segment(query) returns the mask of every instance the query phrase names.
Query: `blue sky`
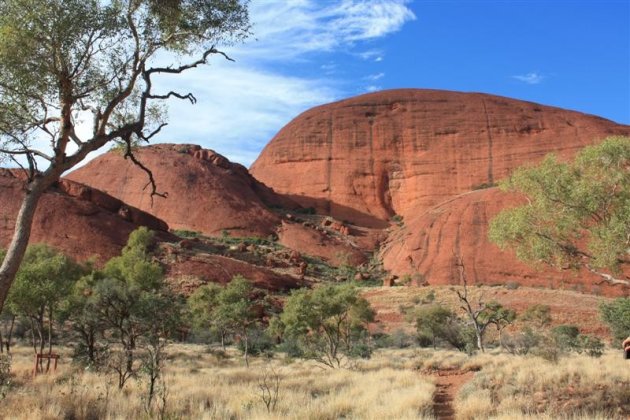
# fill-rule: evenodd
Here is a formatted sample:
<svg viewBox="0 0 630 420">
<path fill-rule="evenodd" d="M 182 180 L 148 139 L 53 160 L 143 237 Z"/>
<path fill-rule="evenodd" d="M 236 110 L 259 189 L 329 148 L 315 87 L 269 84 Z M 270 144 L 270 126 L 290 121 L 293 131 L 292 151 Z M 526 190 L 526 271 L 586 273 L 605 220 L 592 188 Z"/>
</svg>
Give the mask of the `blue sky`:
<svg viewBox="0 0 630 420">
<path fill-rule="evenodd" d="M 253 35 L 246 43 L 225 49 L 236 62 L 213 58 L 211 65 L 174 79 L 164 80 L 161 87 L 195 92 L 199 102 L 193 106 L 185 102 L 170 102 L 170 124 L 155 142 L 183 142 L 200 144 L 248 166 L 278 130 L 301 112 L 313 106 L 375 90 L 395 88 L 428 88 L 491 93 L 594 114 L 625 124 L 630 124 L 630 0 L 589 1 L 571 0 L 486 1 L 326 0 L 252 0 L 250 10 Z"/>
</svg>

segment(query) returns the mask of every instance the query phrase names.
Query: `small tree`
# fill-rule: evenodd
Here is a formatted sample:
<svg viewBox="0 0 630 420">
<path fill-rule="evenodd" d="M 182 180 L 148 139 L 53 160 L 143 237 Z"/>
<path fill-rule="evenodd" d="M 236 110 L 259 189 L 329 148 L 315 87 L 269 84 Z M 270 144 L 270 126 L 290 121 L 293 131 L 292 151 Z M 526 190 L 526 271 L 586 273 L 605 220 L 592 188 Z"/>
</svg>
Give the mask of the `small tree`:
<svg viewBox="0 0 630 420">
<path fill-rule="evenodd" d="M 615 339 L 622 340 L 630 336 L 630 298 L 618 298 L 611 302 L 602 302 L 600 305 L 600 312 L 602 320 L 608 325 Z"/>
<path fill-rule="evenodd" d="M 222 350 L 225 350 L 226 340 L 229 334 L 229 326 L 215 315 L 216 309 L 218 305 L 218 297 L 222 289 L 222 287 L 214 283 L 210 283 L 200 287 L 188 298 L 187 303 L 192 323 L 193 328 L 202 331 L 207 330 L 219 337 Z"/>
<path fill-rule="evenodd" d="M 32 342 L 35 353 L 43 353 L 45 344 L 48 343 L 48 352 L 52 353 L 53 332 L 56 317 L 63 302 L 69 294 L 74 284 L 83 273 L 82 267 L 67 257 L 46 245 L 38 244 L 29 247 L 19 271 L 14 285 L 9 296 L 9 308 L 13 313 L 27 318 L 31 326 Z"/>
<path fill-rule="evenodd" d="M 209 284 L 201 287 L 189 298 L 188 304 L 193 320 L 193 325 L 199 328 L 208 328 L 214 331 L 219 335 L 223 349 L 225 349 L 225 340 L 228 336 L 232 336 L 239 340 L 243 353 L 246 365 L 249 366 L 250 342 L 254 329 L 258 327 L 267 311 L 266 293 L 261 290 L 254 288 L 250 281 L 237 274 L 224 288 L 214 284 Z"/>
<path fill-rule="evenodd" d="M 423 305 L 413 313 L 419 338 L 424 337 L 428 338 L 435 349 L 438 339 L 446 341 L 458 349 L 463 351 L 465 348 L 465 340 L 461 333 L 461 325 L 459 325 L 459 320 L 454 312 L 444 306 L 438 305 Z"/>
<path fill-rule="evenodd" d="M 539 304 L 535 304 L 528 307 L 523 313 L 520 318 L 520 320 L 530 324 L 535 328 L 540 329 L 548 326 L 551 322 L 551 311 L 548 305 Z"/>
<path fill-rule="evenodd" d="M 287 300 L 280 318 L 280 322 L 284 330 L 284 338 L 296 340 L 305 357 L 310 358 L 332 368 L 338 368 L 342 366 L 344 358 L 357 356 L 368 357 L 371 352 L 366 342 L 367 334 L 367 324 L 373 321 L 375 313 L 366 300 L 359 296 L 357 289 L 350 285 L 335 285 L 322 286 L 313 290 L 301 289 L 293 292 Z"/>
<path fill-rule="evenodd" d="M 120 256 L 110 260 L 101 272 L 94 276 L 99 280 L 87 285 L 94 288 L 83 294 L 87 300 L 77 308 L 90 311 L 94 316 L 80 313 L 78 318 L 88 326 L 101 329 L 109 342 L 117 345 L 120 351 L 110 351 L 109 366 L 118 376 L 118 387 L 123 388 L 128 379 L 136 375 L 139 367 L 144 367 L 150 378 L 150 401 L 153 397 L 154 385 L 159 377 L 163 355 L 163 346 L 180 321 L 181 308 L 176 297 L 169 291 L 163 279 L 161 267 L 151 260 L 150 248 L 153 242 L 153 233 L 143 226 L 132 233 Z M 149 357 L 138 367 L 136 354 L 138 347 L 142 347 Z"/>
<path fill-rule="evenodd" d="M 69 321 L 70 330 L 74 333 L 76 344 L 74 355 L 74 359 L 85 364 L 90 367 L 99 369 L 105 360 L 108 352 L 107 343 L 101 339 L 106 329 L 105 323 L 99 313 L 99 304 L 101 296 L 95 293 L 96 284 L 105 278 L 101 271 L 94 271 L 83 277 L 75 284 L 62 309 L 60 316 L 62 322 Z"/>
<path fill-rule="evenodd" d="M 483 352 L 485 351 L 484 344 L 484 337 L 486 330 L 489 325 L 495 325 L 500 333 L 504 327 L 510 324 L 516 319 L 516 313 L 512 310 L 507 309 L 497 302 L 493 301 L 485 303 L 481 296 L 474 304 L 468 293 L 468 286 L 463 261 L 460 257 L 456 256 L 456 264 L 459 269 L 460 280 L 463 287 L 463 291 L 455 290 L 461 304 L 461 308 L 466 314 L 475 333 L 476 343 L 477 349 Z"/>
</svg>

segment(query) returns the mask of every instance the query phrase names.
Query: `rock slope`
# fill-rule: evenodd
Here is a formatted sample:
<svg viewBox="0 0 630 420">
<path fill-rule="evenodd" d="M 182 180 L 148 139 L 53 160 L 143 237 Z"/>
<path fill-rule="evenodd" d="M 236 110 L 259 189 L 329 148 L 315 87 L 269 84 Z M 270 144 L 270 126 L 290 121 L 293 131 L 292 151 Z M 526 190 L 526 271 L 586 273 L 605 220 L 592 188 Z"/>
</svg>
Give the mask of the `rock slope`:
<svg viewBox="0 0 630 420">
<path fill-rule="evenodd" d="M 273 191 L 255 180 L 242 165 L 231 162 L 216 152 L 191 145 L 161 144 L 140 148 L 135 153 L 137 158 L 153 172 L 159 191 L 167 193 L 168 197 L 150 197 L 149 189 L 145 187 L 148 181 L 147 174 L 129 160 L 125 160 L 120 152 L 110 152 L 95 159 L 83 167 L 69 174 L 67 178 L 94 187 L 165 220 L 171 228 L 201 232 L 208 235 L 219 235 L 225 230 L 236 236 L 247 236 L 252 235 L 265 236 L 273 233 L 280 220 L 267 206 L 293 207 L 294 203 L 273 193 Z"/>
<path fill-rule="evenodd" d="M 320 212 L 357 224 L 383 228 L 395 214 L 406 218 L 422 212 L 459 194 L 493 184 L 521 165 L 538 161 L 547 153 L 554 152 L 563 157 L 570 157 L 579 149 L 609 135 L 630 133 L 630 128 L 595 116 L 492 95 L 432 90 L 402 89 L 367 94 L 308 110 L 286 125 L 266 147 L 250 169 L 252 175 L 279 193 L 286 194 L 306 207 L 313 206 Z"/>
<path fill-rule="evenodd" d="M 126 243 L 130 232 L 143 225 L 158 232 L 158 238 L 169 241 L 174 237 L 168 233 L 168 225 L 161 220 L 102 192 L 69 180 L 63 180 L 44 194 L 38 206 L 32 228 L 31 243 L 46 243 L 79 260 L 86 260 L 93 257 L 100 264 L 119 254 L 122 248 Z M 15 219 L 24 195 L 23 186 L 23 179 L 18 171 L 0 169 L 0 247 L 7 247 L 13 235 Z"/>
<path fill-rule="evenodd" d="M 394 231 L 382 248 L 381 253 L 385 268 L 400 276 L 409 275 L 418 284 L 426 283 L 435 285 L 456 284 L 460 282 L 459 269 L 456 265 L 456 256 L 462 256 L 467 281 L 473 284 L 509 285 L 507 287 L 532 286 L 555 289 L 559 288 L 612 296 L 630 296 L 630 286 L 621 284 L 611 285 L 589 271 L 558 270 L 544 266 L 532 267 L 520 262 L 512 251 L 502 251 L 488 239 L 488 222 L 503 209 L 517 206 L 525 202 L 523 197 L 500 191 L 497 187 L 463 194 L 409 218 L 402 227 Z"/>
</svg>

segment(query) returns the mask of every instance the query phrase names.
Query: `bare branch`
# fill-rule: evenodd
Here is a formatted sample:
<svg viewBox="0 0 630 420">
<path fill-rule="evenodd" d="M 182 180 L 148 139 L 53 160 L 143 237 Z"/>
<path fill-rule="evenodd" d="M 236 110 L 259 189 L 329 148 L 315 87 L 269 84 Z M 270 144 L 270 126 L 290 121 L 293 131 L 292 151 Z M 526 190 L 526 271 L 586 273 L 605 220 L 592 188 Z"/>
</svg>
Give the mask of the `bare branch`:
<svg viewBox="0 0 630 420">
<path fill-rule="evenodd" d="M 212 54 L 217 54 L 221 55 L 226 59 L 230 61 L 235 61 L 223 52 L 212 47 L 203 53 L 202 58 L 192 63 L 175 68 L 171 67 L 161 67 L 151 68 L 145 71 L 149 74 L 158 73 L 164 73 L 177 74 L 190 69 L 195 68 L 203 64 L 207 64 L 208 57 Z"/>
<path fill-rule="evenodd" d="M 40 151 L 35 149 L 26 148 L 22 150 L 16 150 L 0 149 L 0 153 L 3 153 L 9 155 L 24 155 L 29 156 L 30 154 L 31 158 L 34 155 L 42 158 L 48 161 L 52 162 L 53 158 Z"/>
<path fill-rule="evenodd" d="M 129 136 L 125 139 L 126 147 L 126 151 L 124 157 L 125 159 L 129 158 L 133 163 L 144 171 L 147 175 L 149 179 L 147 183 L 143 188 L 144 191 L 147 187 L 151 186 L 150 198 L 151 200 L 151 206 L 153 203 L 153 196 L 157 196 L 167 198 L 168 193 L 159 193 L 157 190 L 157 185 L 154 178 L 152 171 L 149 169 L 139 161 L 137 159 L 133 153 L 131 143 L 131 136 Z"/>
<path fill-rule="evenodd" d="M 168 125 L 167 123 L 163 123 L 159 125 L 159 127 L 148 135 L 141 134 L 140 137 L 144 140 L 148 142 L 152 137 L 156 135 L 160 132 L 162 128 Z"/>
<path fill-rule="evenodd" d="M 170 91 L 168 94 L 164 95 L 159 95 L 149 94 L 146 98 L 153 99 L 167 99 L 172 96 L 176 97 L 180 99 L 187 99 L 192 103 L 190 104 L 194 104 L 198 101 L 192 93 L 188 93 L 187 95 L 183 95 L 173 91 Z"/>
</svg>

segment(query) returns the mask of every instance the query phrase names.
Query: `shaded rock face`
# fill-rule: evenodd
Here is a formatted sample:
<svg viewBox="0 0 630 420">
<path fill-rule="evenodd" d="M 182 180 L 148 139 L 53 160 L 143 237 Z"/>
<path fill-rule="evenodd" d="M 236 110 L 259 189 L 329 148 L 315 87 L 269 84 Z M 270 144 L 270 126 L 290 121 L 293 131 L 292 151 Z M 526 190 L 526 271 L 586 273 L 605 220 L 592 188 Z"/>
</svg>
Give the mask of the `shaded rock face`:
<svg viewBox="0 0 630 420">
<path fill-rule="evenodd" d="M 237 260 L 217 255 L 207 255 L 194 257 L 182 257 L 166 266 L 166 277 L 174 289 L 186 295 L 190 295 L 200 286 L 211 282 L 224 285 L 230 282 L 234 276 L 240 275 L 251 281 L 255 287 L 276 292 L 283 292 L 307 285 L 293 276 L 280 274 L 268 269 Z"/>
<path fill-rule="evenodd" d="M 226 158 L 212 151 L 189 145 L 163 144 L 141 148 L 135 153 L 137 158 L 153 172 L 159 191 L 168 193 L 168 198 L 150 197 L 149 189 L 145 187 L 148 181 L 147 174 L 117 152 L 110 152 L 97 158 L 85 166 L 69 174 L 67 178 L 102 190 L 128 203 L 165 220 L 172 229 L 182 229 L 201 232 L 208 235 L 218 235 L 225 229 L 238 236 L 258 235 L 263 236 L 272 234 L 279 220 L 266 206 L 295 207 L 295 203 L 276 195 L 273 191 L 254 179 L 242 165 L 229 162 Z"/>
<path fill-rule="evenodd" d="M 283 221 L 277 232 L 278 236 L 278 242 L 288 248 L 296 250 L 303 254 L 320 257 L 333 266 L 347 265 L 356 266 L 363 264 L 367 259 L 362 251 L 341 240 L 337 237 L 333 237 L 323 234 L 321 231 L 306 227 L 300 224 Z"/>
<path fill-rule="evenodd" d="M 407 89 L 373 93 L 314 108 L 301 114 L 282 129 L 266 147 L 250 169 L 252 175 L 279 193 L 286 194 L 305 207 L 313 206 L 321 213 L 354 223 L 372 227 L 384 227 L 392 216 L 400 215 L 406 218 L 430 208 L 458 194 L 493 184 L 518 166 L 539 161 L 547 153 L 554 152 L 567 159 L 581 148 L 613 134 L 630 135 L 630 128 L 598 117 L 541 105 L 486 94 Z"/>
<path fill-rule="evenodd" d="M 42 196 L 33 223 L 30 243 L 45 243 L 81 261 L 94 257 L 99 265 L 119 254 L 131 232 L 140 226 L 145 226 L 156 231 L 160 240 L 170 240 L 174 237 L 168 233 L 168 225 L 163 221 L 102 192 L 69 180 L 62 180 Z M 0 247 L 7 247 L 13 235 L 16 217 L 24 195 L 24 182 L 18 171 L 0 169 Z"/>
<path fill-rule="evenodd" d="M 612 296 L 626 296 L 630 294 L 630 288 L 621 284 L 613 285 L 603 282 L 601 278 L 587 271 L 558 270 L 541 265 L 538 270 L 518 261 L 512 251 L 502 251 L 488 239 L 488 222 L 502 210 L 524 204 L 523 196 L 505 193 L 495 187 L 463 194 L 406 219 L 404 226 L 393 233 L 382 247 L 381 254 L 385 268 L 400 275 L 409 274 L 419 274 L 418 278 L 433 285 L 456 284 L 460 281 L 455 255 L 462 256 L 467 280 L 471 284 L 519 285 L 569 289 Z"/>
</svg>

